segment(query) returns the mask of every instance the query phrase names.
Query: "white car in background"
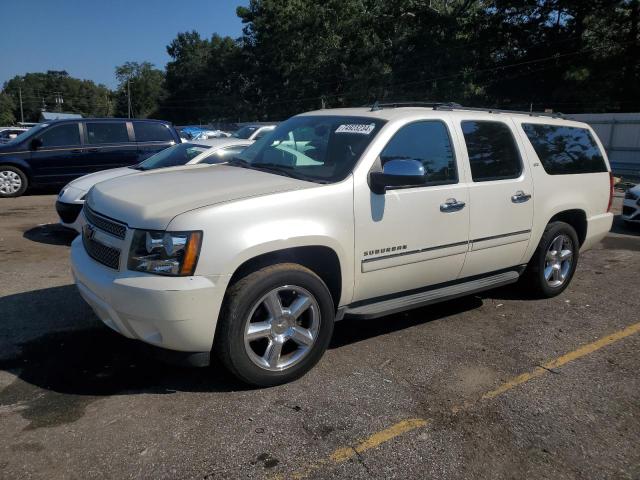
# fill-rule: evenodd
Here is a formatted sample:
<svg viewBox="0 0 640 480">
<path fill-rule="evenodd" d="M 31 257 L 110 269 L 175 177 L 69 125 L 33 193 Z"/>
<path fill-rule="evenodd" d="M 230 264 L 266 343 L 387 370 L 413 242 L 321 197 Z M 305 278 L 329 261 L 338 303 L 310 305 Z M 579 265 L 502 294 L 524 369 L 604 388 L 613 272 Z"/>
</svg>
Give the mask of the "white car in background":
<svg viewBox="0 0 640 480">
<path fill-rule="evenodd" d="M 79 216 L 83 206 L 85 197 L 91 187 L 102 181 L 155 169 L 204 163 L 209 164 L 223 163 L 241 152 L 253 142 L 232 138 L 200 140 L 194 142 L 180 143 L 160 151 L 137 165 L 100 171 L 83 176 L 74 180 L 65 186 L 60 192 L 56 204 L 56 209 L 59 216 L 61 225 L 75 230 L 80 233 L 82 226 Z"/>
<path fill-rule="evenodd" d="M 230 135 L 234 138 L 254 141 L 258 140 L 274 130 L 275 130 L 277 124 L 248 124 L 243 126 Z"/>
<path fill-rule="evenodd" d="M 623 205 L 622 218 L 626 223 L 640 225 L 640 184 L 634 187 L 629 189 L 625 194 Z"/>
</svg>

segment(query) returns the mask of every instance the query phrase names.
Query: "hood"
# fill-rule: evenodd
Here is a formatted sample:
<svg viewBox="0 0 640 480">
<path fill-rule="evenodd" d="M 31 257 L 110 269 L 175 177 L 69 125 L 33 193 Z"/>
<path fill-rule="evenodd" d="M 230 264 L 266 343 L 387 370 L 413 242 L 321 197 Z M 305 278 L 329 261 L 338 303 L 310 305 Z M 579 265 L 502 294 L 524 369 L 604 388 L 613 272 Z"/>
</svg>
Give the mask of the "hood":
<svg viewBox="0 0 640 480">
<path fill-rule="evenodd" d="M 118 168 L 105 170 L 85 175 L 70 182 L 67 186 L 79 190 L 86 192 L 97 183 L 126 175 L 138 173 L 138 171 L 134 169 L 126 167 Z"/>
<path fill-rule="evenodd" d="M 175 216 L 193 209 L 246 198 L 280 192 L 315 187 L 314 183 L 260 171 L 224 165 L 202 165 L 198 165 L 148 171 L 126 176 L 99 183 L 92 189 L 87 198 L 88 205 L 97 212 L 117 220 L 127 223 L 130 227 L 163 230 Z"/>
</svg>

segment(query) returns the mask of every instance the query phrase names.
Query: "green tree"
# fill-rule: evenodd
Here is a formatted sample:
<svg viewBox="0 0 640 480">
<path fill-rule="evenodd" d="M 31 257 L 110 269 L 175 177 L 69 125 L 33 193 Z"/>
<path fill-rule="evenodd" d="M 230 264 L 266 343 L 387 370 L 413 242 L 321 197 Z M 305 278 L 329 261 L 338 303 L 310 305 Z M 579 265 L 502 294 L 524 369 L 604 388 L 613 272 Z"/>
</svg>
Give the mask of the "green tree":
<svg viewBox="0 0 640 480">
<path fill-rule="evenodd" d="M 8 95 L 4 93 L 0 93 L 0 126 L 9 126 L 13 124 L 16 120 L 13 112 L 14 104 L 12 98 Z"/>
<path fill-rule="evenodd" d="M 22 76 L 16 76 L 4 84 L 3 92 L 11 97 L 14 107 L 13 113 L 15 118 L 20 118 L 19 90 L 22 91 L 23 108 L 25 121 L 37 121 L 42 110 L 71 112 L 89 116 L 101 117 L 109 115 L 111 91 L 103 85 L 98 85 L 89 80 L 83 80 L 71 77 L 66 71 L 48 71 L 44 73 L 28 73 Z"/>
<path fill-rule="evenodd" d="M 127 117 L 130 113 L 133 118 L 147 118 L 156 114 L 160 103 L 166 94 L 165 87 L 165 76 L 163 71 L 155 68 L 153 64 L 146 62 L 127 62 L 114 70 L 118 84 L 116 95 L 116 116 Z M 132 110 L 129 112 L 129 97 Z"/>
</svg>

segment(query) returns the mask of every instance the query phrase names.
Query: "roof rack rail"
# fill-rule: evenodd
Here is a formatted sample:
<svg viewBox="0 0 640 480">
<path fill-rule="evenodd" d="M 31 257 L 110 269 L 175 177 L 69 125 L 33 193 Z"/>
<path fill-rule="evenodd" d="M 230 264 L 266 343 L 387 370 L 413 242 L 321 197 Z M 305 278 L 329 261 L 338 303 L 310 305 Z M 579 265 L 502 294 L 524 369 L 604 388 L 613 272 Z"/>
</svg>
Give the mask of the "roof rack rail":
<svg viewBox="0 0 640 480">
<path fill-rule="evenodd" d="M 458 104 L 453 102 L 434 102 L 414 101 L 392 102 L 381 103 L 377 101 L 370 105 L 365 105 L 365 107 L 370 107 L 372 112 L 386 108 L 416 107 L 437 108 L 445 109 L 446 108 L 457 108 L 462 106 Z"/>
<path fill-rule="evenodd" d="M 431 108 L 435 110 L 451 110 L 472 111 L 492 113 L 518 114 L 532 116 L 546 116 L 554 118 L 566 118 L 565 115 L 559 112 L 548 112 L 526 111 L 493 108 L 471 107 L 466 107 L 454 102 L 429 102 L 417 101 L 395 102 L 381 103 L 377 101 L 370 105 L 365 105 L 365 107 L 370 107 L 372 111 L 377 111 L 386 108 L 415 107 L 420 107 Z"/>
<path fill-rule="evenodd" d="M 514 110 L 493 108 L 479 107 L 468 107 L 458 106 L 453 108 L 454 110 L 471 111 L 494 113 L 515 114 L 526 115 L 534 117 L 539 116 L 545 116 L 555 118 L 565 118 L 564 114 L 560 112 L 549 112 L 527 111 Z M 436 106 L 434 109 L 438 109 Z"/>
</svg>

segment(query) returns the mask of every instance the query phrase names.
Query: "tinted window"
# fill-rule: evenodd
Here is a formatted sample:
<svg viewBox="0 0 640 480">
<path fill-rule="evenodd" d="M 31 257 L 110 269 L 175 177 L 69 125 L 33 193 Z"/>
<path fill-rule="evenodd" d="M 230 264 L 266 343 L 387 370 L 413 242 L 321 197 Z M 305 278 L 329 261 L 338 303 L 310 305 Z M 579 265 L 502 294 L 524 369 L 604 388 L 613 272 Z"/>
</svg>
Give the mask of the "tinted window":
<svg viewBox="0 0 640 480">
<path fill-rule="evenodd" d="M 50 147 L 72 145 L 79 145 L 80 143 L 79 128 L 77 123 L 66 124 L 52 127 L 44 132 L 39 136 L 42 142 L 42 147 Z"/>
<path fill-rule="evenodd" d="M 137 142 L 169 141 L 173 141 L 174 139 L 169 129 L 164 124 L 152 122 L 134 122 L 133 124 L 135 136 Z"/>
<path fill-rule="evenodd" d="M 513 178 L 517 178 L 521 172 L 521 163 L 518 149 L 510 129 L 506 124 L 500 122 L 484 121 L 462 121 L 462 128 L 467 149 L 472 173 L 473 181 L 477 182 Z"/>
<path fill-rule="evenodd" d="M 86 123 L 87 130 L 88 142 L 91 144 L 114 143 L 124 143 L 129 142 L 128 134 L 125 122 L 107 122 L 103 123 Z"/>
<path fill-rule="evenodd" d="M 215 164 L 227 162 L 232 158 L 236 156 L 244 150 L 247 146 L 235 146 L 218 150 L 204 159 L 201 163 L 211 164 Z"/>
<path fill-rule="evenodd" d="M 236 138 L 243 139 L 247 139 L 259 128 L 256 126 L 246 126 L 239 129 L 235 132 L 234 132 L 232 136 Z"/>
<path fill-rule="evenodd" d="M 454 155 L 449 135 L 445 124 L 439 121 L 421 121 L 404 126 L 397 132 L 383 150 L 380 156 L 382 164 L 394 159 L 405 159 L 418 160 L 423 164 L 427 177 L 427 182 L 440 183 L 457 183 L 457 173 Z"/>
<path fill-rule="evenodd" d="M 588 129 L 552 125 L 532 124 L 522 124 L 523 128 L 547 173 L 552 175 L 563 174 L 578 174 L 585 173 L 606 172 L 607 168 L 603 156 Z"/>
<path fill-rule="evenodd" d="M 150 157 L 135 167 L 141 170 L 148 170 L 173 166 L 184 165 L 202 153 L 208 150 L 209 146 L 200 145 L 189 143 L 180 143 L 163 150 Z"/>
</svg>

